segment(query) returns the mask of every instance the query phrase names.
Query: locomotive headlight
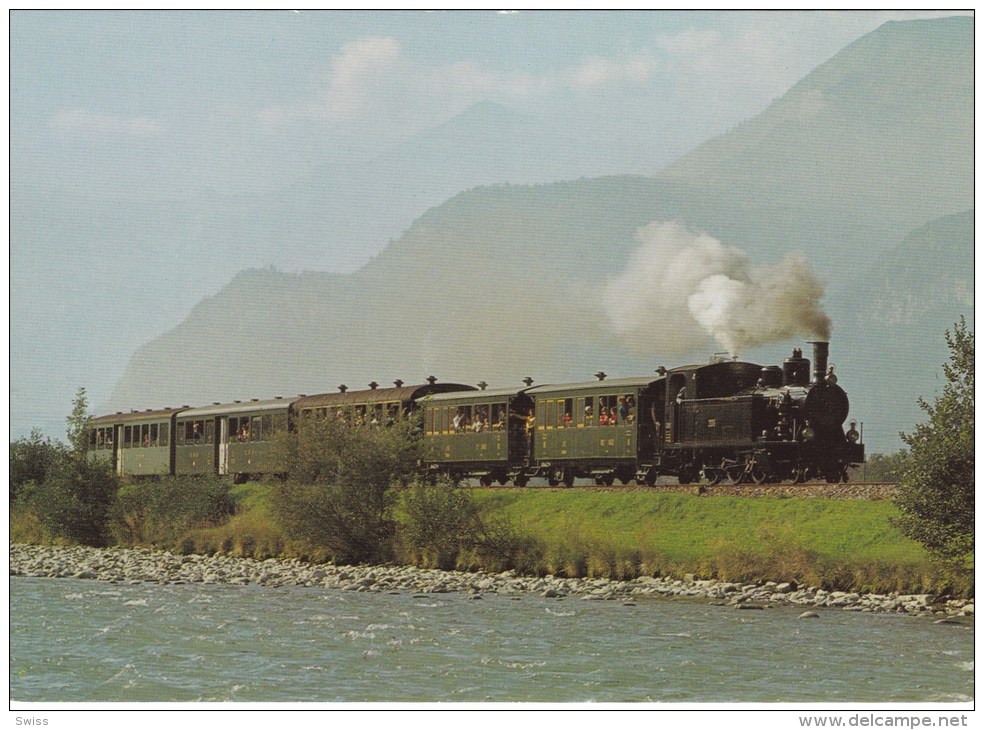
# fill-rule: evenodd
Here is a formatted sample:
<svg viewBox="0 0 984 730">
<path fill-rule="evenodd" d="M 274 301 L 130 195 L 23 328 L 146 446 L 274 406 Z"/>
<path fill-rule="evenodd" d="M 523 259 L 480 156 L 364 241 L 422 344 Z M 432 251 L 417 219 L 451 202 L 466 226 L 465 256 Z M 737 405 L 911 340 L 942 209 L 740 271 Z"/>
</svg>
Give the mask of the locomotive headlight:
<svg viewBox="0 0 984 730">
<path fill-rule="evenodd" d="M 846 434 L 846 438 L 852 443 L 858 442 L 859 438 L 859 433 L 856 429 L 856 422 L 852 420 L 850 424 L 850 428 Z"/>
</svg>

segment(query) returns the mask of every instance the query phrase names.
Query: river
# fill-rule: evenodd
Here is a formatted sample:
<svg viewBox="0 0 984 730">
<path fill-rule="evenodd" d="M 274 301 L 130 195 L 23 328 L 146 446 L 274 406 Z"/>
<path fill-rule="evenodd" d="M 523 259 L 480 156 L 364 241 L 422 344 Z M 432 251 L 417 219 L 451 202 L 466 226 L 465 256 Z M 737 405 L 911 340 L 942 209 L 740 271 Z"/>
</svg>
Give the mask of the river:
<svg viewBox="0 0 984 730">
<path fill-rule="evenodd" d="M 90 579 L 10 578 L 10 697 L 14 702 L 418 702 L 864 702 L 965 702 L 973 699 L 973 627 L 899 615 L 822 610 L 819 619 L 800 619 L 801 608 L 782 607 L 753 611 L 668 599 L 650 599 L 629 603 L 488 594 L 477 600 L 466 594 L 375 594 L 317 588 L 214 585 L 111 584 Z"/>
</svg>

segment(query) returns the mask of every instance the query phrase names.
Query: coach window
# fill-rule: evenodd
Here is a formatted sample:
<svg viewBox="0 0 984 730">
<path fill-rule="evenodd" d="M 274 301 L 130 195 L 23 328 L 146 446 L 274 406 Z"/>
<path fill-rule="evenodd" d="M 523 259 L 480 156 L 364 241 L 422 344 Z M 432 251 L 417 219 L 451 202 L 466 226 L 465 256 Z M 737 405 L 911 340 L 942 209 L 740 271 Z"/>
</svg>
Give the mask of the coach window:
<svg viewBox="0 0 984 730">
<path fill-rule="evenodd" d="M 265 433 L 262 424 L 262 416 L 253 416 L 250 421 L 250 441 L 262 441 Z"/>
<path fill-rule="evenodd" d="M 205 423 L 205 444 L 214 444 L 214 421 L 210 420 Z"/>
<path fill-rule="evenodd" d="M 159 445 L 159 429 L 158 424 L 151 424 L 149 427 L 149 439 L 146 445 L 150 446 L 155 447 Z"/>
</svg>

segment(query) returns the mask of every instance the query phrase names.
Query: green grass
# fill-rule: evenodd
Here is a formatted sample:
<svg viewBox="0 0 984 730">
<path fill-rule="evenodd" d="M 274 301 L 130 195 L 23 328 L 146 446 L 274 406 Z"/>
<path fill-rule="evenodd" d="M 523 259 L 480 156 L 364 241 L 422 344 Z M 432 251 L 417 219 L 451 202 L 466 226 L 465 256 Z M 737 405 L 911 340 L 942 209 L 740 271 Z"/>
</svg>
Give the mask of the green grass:
<svg viewBox="0 0 984 730">
<path fill-rule="evenodd" d="M 526 491 L 476 490 L 476 498 L 503 511 L 518 529 L 537 538 L 542 548 L 538 570 L 563 575 L 629 578 L 641 575 L 696 576 L 737 581 L 789 580 L 830 589 L 880 591 L 968 591 L 972 587 L 939 570 L 920 545 L 904 537 L 889 521 L 898 513 L 892 502 L 806 498 L 775 498 L 701 497 L 678 493 L 606 492 L 572 489 L 561 491 L 530 490 Z"/>
</svg>

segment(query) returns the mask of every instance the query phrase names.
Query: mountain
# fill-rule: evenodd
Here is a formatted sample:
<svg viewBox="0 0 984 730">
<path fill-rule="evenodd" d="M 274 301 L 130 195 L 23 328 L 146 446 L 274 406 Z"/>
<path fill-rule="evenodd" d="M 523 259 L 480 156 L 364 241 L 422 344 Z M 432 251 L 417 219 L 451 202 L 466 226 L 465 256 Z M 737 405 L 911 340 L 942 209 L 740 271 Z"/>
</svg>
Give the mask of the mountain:
<svg viewBox="0 0 984 730">
<path fill-rule="evenodd" d="M 427 376 L 504 386 L 530 374 L 538 383 L 588 378 L 599 367 L 612 374 L 637 374 L 707 356 L 713 342 L 675 361 L 660 352 L 660 341 L 632 346 L 619 334 L 604 304 L 605 285 L 624 271 L 637 247 L 636 230 L 653 221 L 675 221 L 745 251 L 755 264 L 773 263 L 792 252 L 802 252 L 827 286 L 827 306 L 835 321 L 831 357 L 876 450 L 895 450 L 894 432 L 912 427 L 914 401 L 938 388 L 938 364 L 947 358 L 940 327 L 964 310 L 966 301 L 912 271 L 931 240 L 967 285 L 966 257 L 972 252 L 973 128 L 972 18 L 887 24 L 826 62 L 756 118 L 699 147 L 653 178 L 618 176 L 540 185 L 498 185 L 471 189 L 426 212 L 365 267 L 349 275 L 289 274 L 267 269 L 242 272 L 215 296 L 197 305 L 184 322 L 137 351 L 112 396 L 109 409 L 327 391 L 344 382 L 352 389 L 370 381 L 420 381 Z M 932 314 L 899 324 L 877 314 L 907 292 L 917 301 L 925 297 Z M 801 342 L 782 342 L 742 354 L 752 361 L 775 362 Z M 919 352 L 919 370 L 910 379 L 906 354 Z M 626 290 L 626 307 L 641 292 Z M 891 346 L 904 354 L 885 356 Z"/>
<path fill-rule="evenodd" d="M 941 365 L 949 359 L 944 333 L 963 317 L 974 327 L 974 214 L 971 210 L 933 220 L 914 231 L 869 269 L 861 271 L 849 282 L 836 305 L 838 328 L 845 336 L 836 338 L 842 353 L 836 361 L 840 371 L 853 374 L 846 381 L 857 383 L 852 392 L 852 406 L 857 414 L 868 414 L 869 420 L 866 435 L 888 443 L 902 430 L 913 431 L 913 425 L 926 419 L 916 400 L 920 395 L 928 399 L 943 386 Z M 885 409 L 892 413 L 892 419 L 878 418 Z"/>
</svg>

